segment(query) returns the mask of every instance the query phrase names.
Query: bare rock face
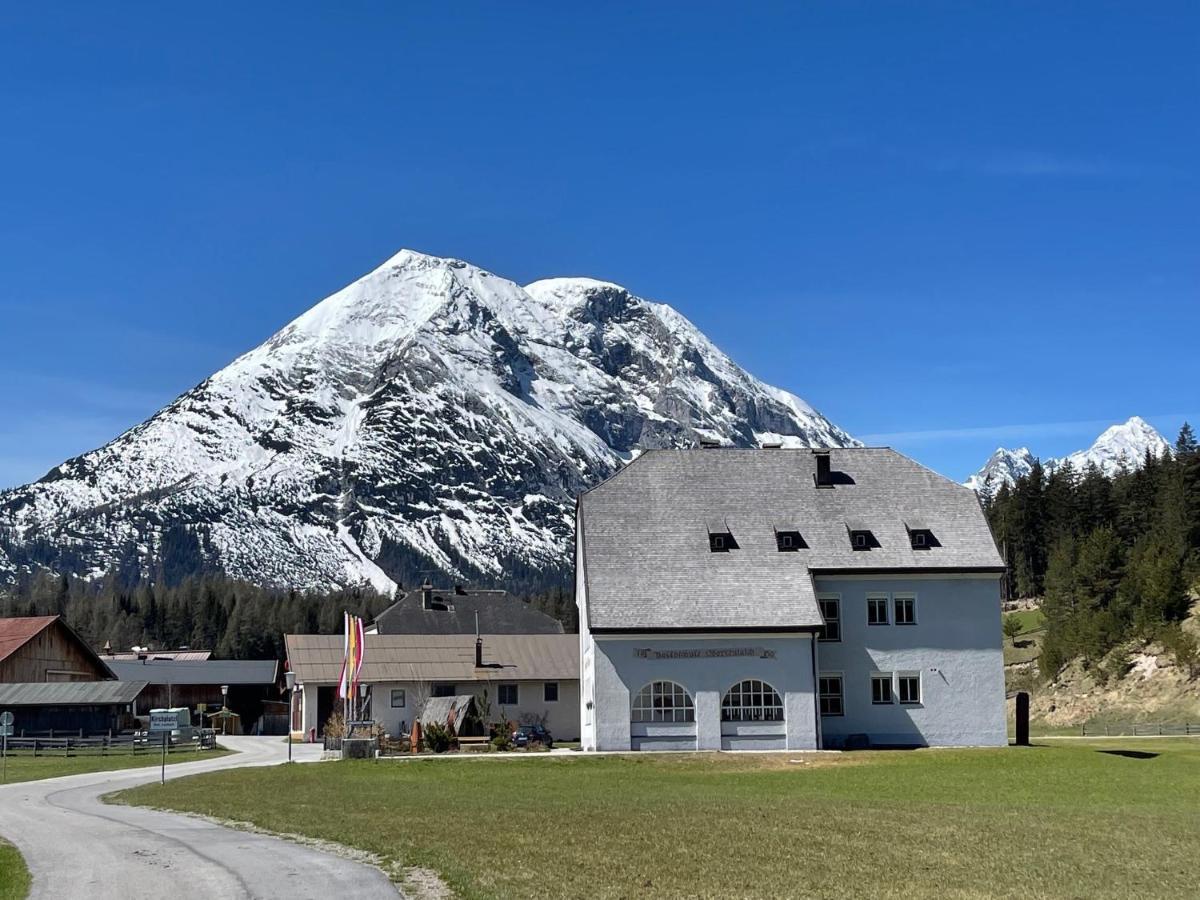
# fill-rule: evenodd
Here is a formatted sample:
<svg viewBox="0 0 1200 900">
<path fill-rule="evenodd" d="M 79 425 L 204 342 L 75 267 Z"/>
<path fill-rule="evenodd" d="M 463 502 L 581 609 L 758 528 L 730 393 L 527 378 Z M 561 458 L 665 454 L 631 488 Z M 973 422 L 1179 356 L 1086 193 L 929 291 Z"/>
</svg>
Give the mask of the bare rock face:
<svg viewBox="0 0 1200 900">
<path fill-rule="evenodd" d="M 195 571 L 218 570 L 261 583 L 313 589 L 367 581 L 384 590 L 437 571 L 453 577 L 524 588 L 561 582 L 570 568 L 574 498 L 646 448 L 691 446 L 703 438 L 746 447 L 768 440 L 790 446 L 849 446 L 856 442 L 796 396 L 761 383 L 740 368 L 672 308 L 636 297 L 617 285 L 581 278 L 543 280 L 523 287 L 463 262 L 402 251 L 382 266 L 318 304 L 265 342 L 108 445 L 63 463 L 34 484 L 0 493 L 0 578 L 37 565 L 88 576 L 108 571 L 173 579 Z"/>
</svg>

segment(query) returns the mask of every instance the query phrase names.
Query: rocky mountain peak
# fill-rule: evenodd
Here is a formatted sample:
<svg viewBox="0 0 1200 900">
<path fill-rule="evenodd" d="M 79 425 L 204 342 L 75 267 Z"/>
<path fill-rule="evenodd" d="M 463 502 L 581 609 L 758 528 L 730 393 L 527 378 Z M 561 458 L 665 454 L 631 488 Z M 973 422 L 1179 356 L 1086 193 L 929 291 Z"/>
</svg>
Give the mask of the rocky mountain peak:
<svg viewBox="0 0 1200 900">
<path fill-rule="evenodd" d="M 118 439 L 67 463 L 37 483 L 0 493 L 0 577 L 36 566 L 90 575 L 109 571 L 170 579 L 208 567 L 263 583 L 305 588 L 368 581 L 383 589 L 420 580 L 433 570 L 461 579 L 527 587 L 561 581 L 569 567 L 574 497 L 646 448 L 695 445 L 702 437 L 744 447 L 775 440 L 790 446 L 845 446 L 856 442 L 805 402 L 748 375 L 673 308 L 642 299 L 616 284 L 584 278 L 555 278 L 522 286 L 468 263 L 404 250 L 296 318 L 277 333 Z"/>
</svg>

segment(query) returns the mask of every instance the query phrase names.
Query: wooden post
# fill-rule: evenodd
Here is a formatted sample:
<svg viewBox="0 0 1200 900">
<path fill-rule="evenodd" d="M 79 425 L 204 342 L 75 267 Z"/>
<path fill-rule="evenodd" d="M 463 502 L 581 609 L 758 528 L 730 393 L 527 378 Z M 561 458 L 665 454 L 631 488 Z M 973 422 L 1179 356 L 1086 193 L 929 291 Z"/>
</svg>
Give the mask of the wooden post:
<svg viewBox="0 0 1200 900">
<path fill-rule="evenodd" d="M 1015 745 L 1020 746 L 1029 746 L 1029 695 L 1026 691 L 1017 692 L 1015 705 L 1016 719 L 1016 736 Z"/>
</svg>

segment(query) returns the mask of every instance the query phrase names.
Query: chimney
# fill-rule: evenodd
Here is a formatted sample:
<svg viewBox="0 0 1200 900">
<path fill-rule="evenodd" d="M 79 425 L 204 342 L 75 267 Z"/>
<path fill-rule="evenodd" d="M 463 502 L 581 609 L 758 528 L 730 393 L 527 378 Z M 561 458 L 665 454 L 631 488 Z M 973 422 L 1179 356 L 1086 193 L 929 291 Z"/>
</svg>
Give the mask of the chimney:
<svg viewBox="0 0 1200 900">
<path fill-rule="evenodd" d="M 482 649 L 483 645 L 479 630 L 479 615 L 477 610 L 475 616 L 476 639 L 475 646 L 475 668 L 483 668 L 483 662 Z"/>
<path fill-rule="evenodd" d="M 465 596 L 466 594 L 465 588 L 459 584 L 454 585 L 454 594 L 457 596 Z"/>
<path fill-rule="evenodd" d="M 433 586 L 427 578 L 422 584 L 420 589 L 422 598 L 423 608 L 428 610 L 433 608 Z"/>
<path fill-rule="evenodd" d="M 814 450 L 817 465 L 815 477 L 815 482 L 818 487 L 823 486 L 829 486 L 832 484 L 831 469 L 831 460 L 829 450 Z"/>
</svg>

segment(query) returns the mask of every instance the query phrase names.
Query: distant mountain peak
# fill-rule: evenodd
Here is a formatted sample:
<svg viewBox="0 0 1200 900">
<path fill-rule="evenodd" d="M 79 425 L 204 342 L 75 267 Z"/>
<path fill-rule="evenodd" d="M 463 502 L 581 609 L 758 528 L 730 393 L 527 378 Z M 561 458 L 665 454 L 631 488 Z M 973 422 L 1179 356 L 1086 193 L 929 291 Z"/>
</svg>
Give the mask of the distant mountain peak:
<svg viewBox="0 0 1200 900">
<path fill-rule="evenodd" d="M 522 286 L 463 261 L 404 250 L 312 307 L 265 341 L 106 446 L 63 463 L 37 483 L 0 493 L 0 578 L 36 566 L 91 576 L 115 569 L 126 575 L 176 579 L 197 569 L 217 569 L 261 583 L 313 589 L 368 581 L 381 589 L 415 582 L 433 569 L 457 579 L 525 586 L 560 582 L 570 566 L 574 497 L 647 448 L 691 446 L 705 438 L 731 445 L 846 446 L 858 443 L 800 398 L 754 379 L 673 308 L 641 298 L 619 285 L 587 278 L 552 278 Z"/>
<path fill-rule="evenodd" d="M 1093 463 L 1106 475 L 1114 475 L 1124 467 L 1136 469 L 1141 467 L 1148 452 L 1157 459 L 1170 449 L 1170 445 L 1162 435 L 1141 417 L 1133 416 L 1126 421 L 1110 426 L 1086 449 L 1077 451 L 1058 459 L 1050 458 L 1043 461 L 1043 468 L 1049 473 L 1068 464 L 1077 472 L 1083 472 Z M 980 470 L 966 481 L 965 485 L 982 494 L 992 494 L 1005 484 L 1012 485 L 1017 479 L 1031 471 L 1035 458 L 1027 447 L 1012 449 L 998 448 Z"/>
</svg>

